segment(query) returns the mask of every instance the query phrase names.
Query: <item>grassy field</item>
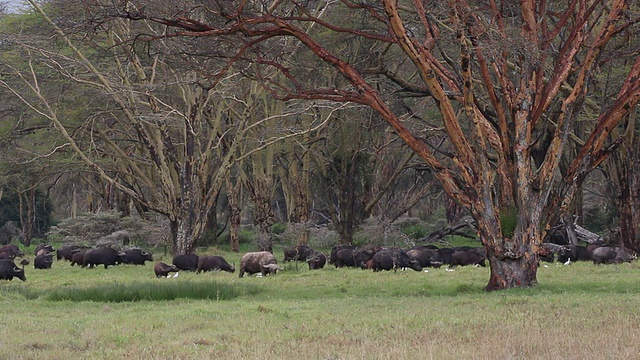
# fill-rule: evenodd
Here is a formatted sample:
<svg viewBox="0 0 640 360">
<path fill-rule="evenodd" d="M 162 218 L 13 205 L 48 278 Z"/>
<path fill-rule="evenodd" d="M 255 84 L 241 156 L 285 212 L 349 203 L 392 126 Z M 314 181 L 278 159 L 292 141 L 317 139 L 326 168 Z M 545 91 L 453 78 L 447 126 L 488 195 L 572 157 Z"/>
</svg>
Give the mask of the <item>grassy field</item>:
<svg viewBox="0 0 640 360">
<path fill-rule="evenodd" d="M 50 270 L 26 269 L 27 281 L 0 282 L 0 359 L 404 359 L 640 359 L 640 263 L 598 266 L 588 263 L 575 263 L 571 266 L 548 265 L 539 269 L 537 288 L 487 293 L 482 290 L 488 279 L 489 269 L 472 267 L 458 268 L 453 271 L 432 268 L 427 272 L 404 271 L 375 273 L 356 269 L 336 269 L 332 267 L 313 272 L 290 263 L 276 276 L 238 278 L 237 274 L 180 272 L 178 278 L 156 279 L 151 264 L 144 266 L 123 265 L 111 268 L 82 269 L 58 260 Z M 212 250 L 237 264 L 241 256 Z M 276 256 L 281 260 L 283 252 L 276 250 Z"/>
</svg>

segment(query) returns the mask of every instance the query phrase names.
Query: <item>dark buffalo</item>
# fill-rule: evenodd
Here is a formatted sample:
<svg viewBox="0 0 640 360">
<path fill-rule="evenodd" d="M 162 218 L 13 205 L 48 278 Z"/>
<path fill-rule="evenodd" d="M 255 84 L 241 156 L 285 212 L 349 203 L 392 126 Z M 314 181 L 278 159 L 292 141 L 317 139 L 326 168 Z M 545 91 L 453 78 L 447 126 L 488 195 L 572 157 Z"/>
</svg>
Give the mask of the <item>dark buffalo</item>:
<svg viewBox="0 0 640 360">
<path fill-rule="evenodd" d="M 50 253 L 53 253 L 55 250 L 52 245 L 48 244 L 42 244 L 42 243 L 37 245 L 34 251 L 34 255 L 37 257 L 39 255 Z"/>
<path fill-rule="evenodd" d="M 335 254 L 335 259 L 333 263 L 336 268 L 345 267 L 355 267 L 356 265 L 354 257 L 354 249 L 347 247 L 338 250 Z"/>
<path fill-rule="evenodd" d="M 108 247 L 100 247 L 96 248 L 93 248 L 86 251 L 84 256 L 83 267 L 87 267 L 92 268 L 97 265 L 103 265 L 106 270 L 110 266 L 117 265 L 120 261 L 120 257 L 118 251 Z"/>
<path fill-rule="evenodd" d="M 5 257 L 5 258 L 9 259 L 13 259 L 16 257 L 22 257 L 25 255 L 24 254 L 17 246 L 13 244 L 9 244 L 1 246 L 0 247 L 0 253 L 3 253 L 9 256 Z"/>
<path fill-rule="evenodd" d="M 312 248 L 306 245 L 297 245 L 296 247 L 284 249 L 284 257 L 283 262 L 296 261 L 305 261 L 314 251 Z"/>
<path fill-rule="evenodd" d="M 355 246 L 344 244 L 340 245 L 337 245 L 332 248 L 329 259 L 329 264 L 332 264 L 337 266 L 335 267 L 341 267 L 346 265 L 340 265 L 340 266 L 336 265 L 337 261 L 338 261 L 338 252 L 341 250 L 349 250 L 350 255 L 348 257 L 352 257 L 353 250 L 357 249 L 356 248 Z M 353 260 L 350 261 L 353 262 Z"/>
<path fill-rule="evenodd" d="M 120 252 L 119 255 L 122 263 L 124 264 L 145 265 L 145 261 L 153 261 L 153 257 L 152 254 L 144 250 L 135 248 L 136 249 L 130 249 Z"/>
<path fill-rule="evenodd" d="M 327 260 L 325 255 L 323 253 L 316 251 L 315 251 L 309 256 L 308 256 L 306 261 L 308 265 L 310 270 L 317 269 L 322 269 L 325 265 Z"/>
<path fill-rule="evenodd" d="M 178 255 L 173 258 L 173 263 L 178 269 L 183 270 L 192 271 L 196 271 L 198 267 L 199 256 L 195 254 L 184 254 L 182 255 Z"/>
<path fill-rule="evenodd" d="M 24 267 L 30 263 L 29 259 L 22 259 L 19 264 L 23 267 L 21 268 L 24 269 Z"/>
<path fill-rule="evenodd" d="M 0 279 L 7 280 L 11 281 L 14 277 L 18 278 L 23 281 L 26 281 L 25 273 L 23 269 L 17 267 L 13 260 L 9 259 L 0 259 Z"/>
<path fill-rule="evenodd" d="M 250 252 L 243 255 L 240 266 L 239 277 L 242 278 L 245 272 L 251 275 L 257 273 L 261 273 L 264 277 L 268 274 L 275 274 L 279 268 L 275 256 L 271 253 L 267 251 L 261 251 L 259 252 Z"/>
<path fill-rule="evenodd" d="M 369 260 L 373 259 L 373 257 L 380 249 L 378 246 L 368 245 L 361 248 L 354 249 L 352 254 L 353 258 L 354 266 L 359 267 L 363 269 L 366 268 L 366 264 Z"/>
<path fill-rule="evenodd" d="M 295 261 L 295 260 L 297 257 L 298 253 L 296 248 L 295 247 L 293 248 L 287 248 L 283 249 L 284 255 L 282 262 L 286 262 Z"/>
<path fill-rule="evenodd" d="M 407 253 L 407 251 L 402 249 L 385 249 L 380 251 L 379 251 L 372 257 L 373 263 L 372 265 L 373 271 L 379 271 L 384 270 L 388 271 L 393 269 L 395 271 L 398 269 L 410 268 L 416 271 L 422 270 L 422 268 L 417 260 L 412 260 Z"/>
<path fill-rule="evenodd" d="M 229 264 L 223 257 L 219 256 L 200 256 L 198 262 L 197 273 L 200 273 L 202 271 L 216 271 L 220 270 L 232 273 L 235 272 L 235 267 Z"/>
<path fill-rule="evenodd" d="M 469 249 L 461 249 L 454 251 L 451 255 L 451 267 L 454 267 L 458 265 L 462 266 L 473 265 L 479 265 L 485 268 L 486 264 L 485 262 L 486 258 L 482 250 L 474 248 Z"/>
<path fill-rule="evenodd" d="M 72 261 L 72 257 L 75 252 L 82 251 L 86 251 L 87 249 L 88 248 L 82 246 L 76 245 L 64 245 L 59 248 L 58 248 L 56 252 L 57 254 L 57 260 L 61 260 L 62 259 L 68 261 Z"/>
<path fill-rule="evenodd" d="M 444 262 L 443 258 L 438 249 L 434 249 L 430 247 L 415 247 L 407 251 L 407 255 L 408 255 L 410 259 L 415 260 L 423 267 L 430 267 L 439 268 Z"/>
<path fill-rule="evenodd" d="M 169 265 L 165 263 L 161 262 L 158 262 L 154 264 L 154 272 L 157 278 L 158 277 L 168 277 L 169 273 L 173 272 L 177 273 L 180 269 L 174 265 Z"/>
<path fill-rule="evenodd" d="M 84 267 L 84 260 L 86 251 L 80 250 L 76 251 L 72 254 L 71 262 L 71 266 L 78 265 Z"/>
<path fill-rule="evenodd" d="M 37 269 L 50 269 L 52 265 L 53 261 L 54 254 L 52 253 L 44 253 L 46 254 L 41 254 L 37 256 L 34 260 L 34 268 Z"/>
<path fill-rule="evenodd" d="M 636 259 L 637 257 L 636 255 L 631 253 L 625 249 L 619 247 L 607 246 L 602 246 L 593 250 L 591 257 L 594 264 L 604 264 L 615 263 L 630 262 Z"/>
<path fill-rule="evenodd" d="M 589 252 L 585 246 L 575 245 L 564 245 L 557 254 L 557 258 L 558 262 L 566 263 L 569 259 L 572 261 L 590 261 L 591 259 Z"/>
</svg>

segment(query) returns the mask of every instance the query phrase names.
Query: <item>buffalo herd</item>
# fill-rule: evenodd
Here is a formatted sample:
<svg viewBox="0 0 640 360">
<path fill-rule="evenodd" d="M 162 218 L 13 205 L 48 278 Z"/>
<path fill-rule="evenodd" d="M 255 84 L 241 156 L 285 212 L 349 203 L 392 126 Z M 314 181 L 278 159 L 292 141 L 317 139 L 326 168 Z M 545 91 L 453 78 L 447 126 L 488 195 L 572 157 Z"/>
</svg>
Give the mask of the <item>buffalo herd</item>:
<svg viewBox="0 0 640 360">
<path fill-rule="evenodd" d="M 427 267 L 438 268 L 444 265 L 450 267 L 474 265 L 485 267 L 487 258 L 483 247 L 440 247 L 432 245 L 415 246 L 408 249 L 374 245 L 355 246 L 349 245 L 335 245 L 329 255 L 305 245 L 298 245 L 290 248 L 285 248 L 283 262 L 307 262 L 310 271 L 322 269 L 328 263 L 338 268 L 351 267 L 372 270 L 373 272 L 410 269 L 420 271 Z M 116 250 L 109 247 L 95 247 L 91 248 L 75 245 L 64 245 L 56 250 L 50 245 L 40 243 L 34 250 L 33 265 L 35 269 L 51 269 L 54 255 L 59 260 L 70 262 L 71 266 L 77 265 L 82 267 L 91 268 L 101 265 L 105 268 L 121 264 L 144 265 L 146 261 L 153 262 L 153 254 L 138 248 Z M 591 261 L 595 264 L 611 264 L 629 262 L 637 259 L 637 255 L 621 247 L 597 243 L 592 243 L 586 246 L 549 243 L 544 243 L 547 255 L 540 257 L 541 261 L 569 264 L 576 261 Z M 154 263 L 153 272 L 158 277 L 169 277 L 172 272 L 175 278 L 180 270 L 196 272 L 225 271 L 233 274 L 236 269 L 235 264 L 230 264 L 223 257 L 214 255 L 198 255 L 194 253 L 174 256 L 170 265 L 159 261 Z M 242 278 L 246 274 L 260 276 L 274 275 L 282 269 L 272 252 L 259 251 L 245 253 L 241 258 L 238 277 Z M 24 259 L 19 263 L 22 267 L 16 265 L 15 258 L 26 255 L 15 245 L 9 244 L 0 246 L 0 279 L 9 280 L 16 278 L 26 281 L 24 266 L 30 263 L 28 259 Z"/>
</svg>

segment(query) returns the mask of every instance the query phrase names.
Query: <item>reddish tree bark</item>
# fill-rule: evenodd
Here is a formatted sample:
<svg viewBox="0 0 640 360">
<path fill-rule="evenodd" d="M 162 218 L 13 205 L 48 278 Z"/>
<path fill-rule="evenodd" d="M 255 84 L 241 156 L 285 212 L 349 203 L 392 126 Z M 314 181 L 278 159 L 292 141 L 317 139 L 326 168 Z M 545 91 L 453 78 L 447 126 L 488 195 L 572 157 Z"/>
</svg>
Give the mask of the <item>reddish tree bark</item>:
<svg viewBox="0 0 640 360">
<path fill-rule="evenodd" d="M 238 62 L 248 61 L 255 66 L 254 75 L 279 99 L 325 99 L 342 102 L 350 101 L 368 106 L 390 125 L 398 136 L 430 167 L 448 195 L 473 215 L 491 265 L 491 275 L 486 290 L 534 286 L 543 230 L 551 219 L 567 209 L 586 175 L 609 155 L 618 142 L 609 140 L 610 133 L 638 102 L 640 91 L 640 55 L 629 70 L 617 96 L 600 112 L 594 131 L 589 134 L 581 150 L 572 161 L 561 187 L 555 187 L 554 178 L 571 126 L 578 118 L 590 91 L 587 84 L 596 71 L 596 61 L 613 37 L 637 21 L 627 11 L 631 0 L 571 1 L 556 9 L 555 3 L 526 0 L 517 3 L 488 1 L 459 0 L 449 2 L 446 9 L 430 2 L 415 1 L 401 8 L 396 0 L 384 0 L 374 3 L 344 1 L 329 5 L 341 18 L 317 17 L 326 12 L 305 8 L 294 2 L 278 2 L 268 9 L 253 6 L 243 1 L 219 3 L 206 21 L 197 17 L 122 13 L 123 17 L 153 21 L 173 29 L 167 36 L 186 36 L 238 42 L 237 47 L 217 76 L 222 76 Z M 425 112 L 417 104 L 408 112 L 396 104 L 392 92 L 384 93 L 377 77 L 369 77 L 373 69 L 363 69 L 359 64 L 373 55 L 369 53 L 359 58 L 347 58 L 325 38 L 344 34 L 379 45 L 371 47 L 394 55 L 380 55 L 375 72 L 385 75 L 398 90 L 430 98 L 441 119 L 448 142 L 445 151 L 434 151 L 405 120 L 405 115 Z M 328 65 L 341 79 L 319 88 L 293 63 L 280 63 L 278 54 L 268 54 L 267 47 L 285 43 L 305 47 L 309 54 Z M 531 152 L 542 131 L 553 128 L 553 136 L 536 163 Z M 289 82 L 276 83 L 260 69 L 279 70 Z M 362 18 L 359 29 L 345 19 Z M 418 78 L 408 76 L 417 72 Z"/>
</svg>

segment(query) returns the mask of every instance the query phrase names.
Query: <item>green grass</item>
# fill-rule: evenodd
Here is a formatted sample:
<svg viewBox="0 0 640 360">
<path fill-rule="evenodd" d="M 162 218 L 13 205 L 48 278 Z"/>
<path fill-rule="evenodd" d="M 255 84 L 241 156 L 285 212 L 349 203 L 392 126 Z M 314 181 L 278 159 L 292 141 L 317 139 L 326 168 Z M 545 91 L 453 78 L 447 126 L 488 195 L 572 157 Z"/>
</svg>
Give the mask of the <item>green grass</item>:
<svg viewBox="0 0 640 360">
<path fill-rule="evenodd" d="M 539 285 L 533 288 L 486 293 L 482 290 L 488 280 L 489 268 L 459 267 L 452 272 L 433 268 L 426 272 L 405 271 L 376 273 L 355 269 L 337 269 L 329 267 L 319 271 L 310 271 L 302 265 L 297 271 L 291 262 L 277 276 L 260 278 L 220 272 L 200 274 L 181 272 L 177 278 L 156 279 L 151 266 L 120 266 L 111 268 L 81 269 L 62 262 L 55 262 L 50 270 L 26 269 L 27 281 L 0 282 L 0 359 L 7 359 L 211 359 L 221 357 L 232 359 L 379 359 L 402 358 L 431 359 L 635 359 L 640 353 L 640 263 L 598 266 L 588 263 L 575 263 L 571 266 L 549 265 L 538 270 Z M 238 266 L 240 255 L 209 249 L 208 253 L 219 253 Z M 276 248 L 276 258 L 283 256 Z"/>
</svg>

